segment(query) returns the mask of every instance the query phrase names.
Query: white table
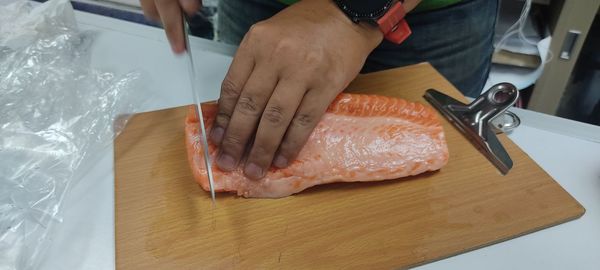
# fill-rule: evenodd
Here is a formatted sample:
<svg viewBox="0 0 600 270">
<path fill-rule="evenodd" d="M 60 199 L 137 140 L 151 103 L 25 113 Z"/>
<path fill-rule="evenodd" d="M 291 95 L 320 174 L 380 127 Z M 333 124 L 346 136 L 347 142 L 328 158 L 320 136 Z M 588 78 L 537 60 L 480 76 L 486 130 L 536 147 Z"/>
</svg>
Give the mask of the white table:
<svg viewBox="0 0 600 270">
<path fill-rule="evenodd" d="M 600 128 L 523 110 L 514 110 L 522 119 L 523 124 L 509 136 L 587 209 L 586 214 L 580 219 L 488 247 L 422 266 L 422 269 L 597 269 L 600 264 Z M 42 269 L 114 269 L 114 199 L 113 148 L 101 152 L 102 158 L 78 180 L 64 202 L 63 223 L 58 226 L 48 255 L 43 262 Z M 172 57 L 162 30 L 85 13 L 77 13 L 77 18 L 82 28 L 98 30 L 100 34 L 94 45 L 92 62 L 95 67 L 120 73 L 139 69 L 147 75 L 145 85 L 139 94 L 151 96 L 143 111 L 172 107 L 192 103 L 184 59 Z M 191 41 L 197 63 L 208 63 L 199 72 L 205 74 L 204 81 L 205 99 L 217 99 L 219 86 L 230 62 L 233 48 L 193 38 Z"/>
</svg>

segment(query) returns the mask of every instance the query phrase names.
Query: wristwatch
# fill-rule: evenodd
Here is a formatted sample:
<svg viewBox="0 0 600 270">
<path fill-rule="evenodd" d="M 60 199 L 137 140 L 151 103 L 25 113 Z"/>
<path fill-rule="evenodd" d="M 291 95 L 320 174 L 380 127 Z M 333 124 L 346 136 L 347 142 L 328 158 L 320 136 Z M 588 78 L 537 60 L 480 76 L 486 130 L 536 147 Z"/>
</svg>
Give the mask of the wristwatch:
<svg viewBox="0 0 600 270">
<path fill-rule="evenodd" d="M 396 44 L 402 43 L 411 33 L 409 26 L 404 18 L 406 13 L 402 4 L 404 0 L 333 0 L 342 11 L 355 23 L 366 22 L 377 26 L 384 35 L 386 39 Z"/>
</svg>

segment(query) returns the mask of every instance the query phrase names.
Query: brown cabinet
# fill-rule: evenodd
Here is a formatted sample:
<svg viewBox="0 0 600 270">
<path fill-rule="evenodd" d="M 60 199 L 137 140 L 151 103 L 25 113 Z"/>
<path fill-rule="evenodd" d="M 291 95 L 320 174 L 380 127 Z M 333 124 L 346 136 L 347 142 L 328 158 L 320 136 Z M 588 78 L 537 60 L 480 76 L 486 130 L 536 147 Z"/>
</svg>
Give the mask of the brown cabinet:
<svg viewBox="0 0 600 270">
<path fill-rule="evenodd" d="M 541 2 L 548 5 L 548 10 L 549 18 L 548 22 L 552 36 L 552 41 L 550 45 L 550 50 L 553 55 L 553 60 L 547 63 L 541 76 L 535 84 L 531 98 L 528 105 L 528 109 L 549 114 L 556 115 L 570 78 L 589 30 L 600 5 L 600 0 L 549 0 L 545 1 L 533 1 L 536 3 Z"/>
</svg>

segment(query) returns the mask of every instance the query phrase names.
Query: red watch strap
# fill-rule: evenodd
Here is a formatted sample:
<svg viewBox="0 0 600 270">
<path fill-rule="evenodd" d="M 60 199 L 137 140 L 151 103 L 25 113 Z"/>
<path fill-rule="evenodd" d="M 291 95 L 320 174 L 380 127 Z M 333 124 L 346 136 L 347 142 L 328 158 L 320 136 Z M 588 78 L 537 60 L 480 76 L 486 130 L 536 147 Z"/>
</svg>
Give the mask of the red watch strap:
<svg viewBox="0 0 600 270">
<path fill-rule="evenodd" d="M 405 19 L 404 18 L 406 14 L 405 10 L 400 2 L 396 2 L 385 15 L 380 18 L 377 22 L 381 31 L 384 35 L 386 39 L 394 43 L 399 44 L 403 42 L 411 33 L 411 31 Z"/>
</svg>

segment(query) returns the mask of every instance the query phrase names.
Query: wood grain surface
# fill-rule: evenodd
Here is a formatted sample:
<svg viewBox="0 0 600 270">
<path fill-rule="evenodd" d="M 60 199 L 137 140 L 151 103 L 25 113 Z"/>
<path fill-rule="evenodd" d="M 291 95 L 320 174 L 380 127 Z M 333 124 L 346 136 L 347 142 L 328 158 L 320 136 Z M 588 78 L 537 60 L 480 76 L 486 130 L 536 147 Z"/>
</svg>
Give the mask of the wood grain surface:
<svg viewBox="0 0 600 270">
<path fill-rule="evenodd" d="M 210 196 L 194 182 L 186 158 L 184 135 L 185 108 L 181 107 L 135 115 L 115 143 L 116 269 L 392 269 L 405 268 L 429 262 L 502 241 L 580 217 L 585 209 L 506 136 L 499 136 L 516 165 L 508 175 L 502 176 L 456 129 L 443 119 L 450 155 L 449 163 L 439 171 L 401 179 L 370 183 L 341 183 L 315 187 L 296 195 L 280 199 L 246 199 L 227 194 L 217 194 L 216 208 L 211 207 Z M 427 63 L 360 76 L 349 86 L 349 91 L 374 93 L 399 97 L 428 104 L 421 96 L 427 88 L 434 88 L 464 101 L 460 93 Z"/>
</svg>

